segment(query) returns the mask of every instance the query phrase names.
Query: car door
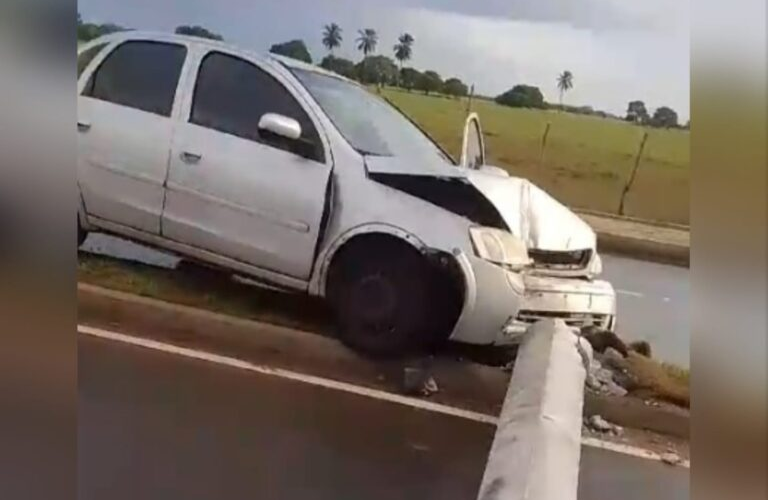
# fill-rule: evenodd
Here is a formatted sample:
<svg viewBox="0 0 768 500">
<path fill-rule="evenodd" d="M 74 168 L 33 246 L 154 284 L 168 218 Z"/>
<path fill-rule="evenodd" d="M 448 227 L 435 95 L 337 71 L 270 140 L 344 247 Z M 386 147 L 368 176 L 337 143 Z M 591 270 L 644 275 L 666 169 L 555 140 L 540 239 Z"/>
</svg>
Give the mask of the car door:
<svg viewBox="0 0 768 500">
<path fill-rule="evenodd" d="M 307 280 L 311 272 L 316 245 L 320 233 L 331 171 L 331 159 L 320 129 L 302 104 L 303 99 L 284 77 L 268 68 L 229 53 L 211 51 L 200 55 L 194 87 L 183 112 L 184 123 L 180 125 L 173 142 L 162 227 L 162 233 L 165 237 L 283 275 Z M 298 121 L 301 129 L 299 141 L 282 140 L 259 129 L 260 119 L 270 112 Z"/>
<path fill-rule="evenodd" d="M 114 223 L 150 233 L 159 233 L 171 140 L 175 124 L 171 118 L 180 77 L 187 53 L 187 47 L 181 44 L 140 40 L 129 40 L 117 44 L 103 57 L 96 57 L 93 68 L 82 73 L 78 101 L 78 180 L 87 214 Z"/>
<path fill-rule="evenodd" d="M 482 130 L 480 124 L 479 117 L 476 113 L 472 113 L 466 118 L 463 135 L 462 151 L 460 161 L 460 166 L 471 169 L 478 169 L 485 164 L 485 148 Z"/>
</svg>

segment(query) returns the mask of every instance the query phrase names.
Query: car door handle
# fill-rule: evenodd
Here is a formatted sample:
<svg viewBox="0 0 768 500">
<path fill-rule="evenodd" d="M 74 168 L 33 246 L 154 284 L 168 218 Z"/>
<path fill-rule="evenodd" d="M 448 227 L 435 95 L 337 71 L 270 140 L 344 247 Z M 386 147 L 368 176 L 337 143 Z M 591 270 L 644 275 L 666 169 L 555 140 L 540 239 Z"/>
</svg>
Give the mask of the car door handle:
<svg viewBox="0 0 768 500">
<path fill-rule="evenodd" d="M 90 130 L 91 126 L 91 124 L 83 121 L 78 121 L 77 126 L 79 132 L 86 132 Z"/>
<path fill-rule="evenodd" d="M 186 151 L 181 153 L 180 157 L 182 161 L 188 164 L 195 164 L 199 162 L 202 158 L 203 157 L 199 154 L 191 153 Z"/>
</svg>

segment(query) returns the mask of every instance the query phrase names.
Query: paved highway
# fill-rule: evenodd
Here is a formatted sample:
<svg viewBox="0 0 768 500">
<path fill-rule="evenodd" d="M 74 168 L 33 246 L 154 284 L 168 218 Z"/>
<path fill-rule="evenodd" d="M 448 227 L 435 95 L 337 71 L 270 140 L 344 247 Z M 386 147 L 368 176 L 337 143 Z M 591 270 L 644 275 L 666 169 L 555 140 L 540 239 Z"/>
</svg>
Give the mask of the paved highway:
<svg viewBox="0 0 768 500">
<path fill-rule="evenodd" d="M 172 354 L 81 335 L 79 339 L 78 495 L 81 500 L 246 498 L 275 499 L 475 499 L 495 429 L 489 425 L 369 398 Z M 647 499 L 666 500 L 689 498 L 689 470 L 586 446 L 583 450 L 579 500 Z"/>
<path fill-rule="evenodd" d="M 630 340 L 648 340 L 652 345 L 656 357 L 687 367 L 689 363 L 690 326 L 689 313 L 689 273 L 688 269 L 605 255 L 604 260 L 604 277 L 612 282 L 617 290 L 619 321 L 619 335 Z M 165 267 L 174 267 L 179 260 L 175 257 L 113 237 L 97 234 L 90 236 L 83 246 L 83 250 Z"/>
</svg>

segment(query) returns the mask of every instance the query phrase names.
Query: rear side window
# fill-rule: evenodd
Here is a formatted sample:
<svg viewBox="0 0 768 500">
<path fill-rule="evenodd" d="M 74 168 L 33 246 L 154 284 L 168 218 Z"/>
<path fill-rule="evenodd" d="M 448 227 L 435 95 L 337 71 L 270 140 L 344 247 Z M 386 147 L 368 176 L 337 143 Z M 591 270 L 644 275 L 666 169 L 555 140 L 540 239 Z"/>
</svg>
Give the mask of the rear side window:
<svg viewBox="0 0 768 500">
<path fill-rule="evenodd" d="M 105 47 L 108 44 L 103 43 L 94 46 L 84 51 L 78 55 L 77 62 L 77 74 L 79 78 L 90 63 Z"/>
<path fill-rule="evenodd" d="M 212 52 L 204 58 L 201 64 L 193 100 L 190 122 L 202 126 L 281 149 L 294 152 L 295 143 L 276 141 L 260 136 L 258 126 L 260 118 L 267 113 L 277 113 L 297 120 L 302 127 L 302 135 L 300 140 L 309 146 L 310 152 L 307 156 L 311 159 L 320 162 L 324 162 L 324 151 L 316 128 L 303 108 L 281 83 L 264 71 L 244 60 L 217 52 Z"/>
<path fill-rule="evenodd" d="M 94 73 L 84 91 L 83 95 L 120 105 L 164 116 L 170 116 L 181 71 L 186 55 L 186 49 L 183 45 L 145 41 L 132 41 L 124 43 L 111 52 Z"/>
</svg>

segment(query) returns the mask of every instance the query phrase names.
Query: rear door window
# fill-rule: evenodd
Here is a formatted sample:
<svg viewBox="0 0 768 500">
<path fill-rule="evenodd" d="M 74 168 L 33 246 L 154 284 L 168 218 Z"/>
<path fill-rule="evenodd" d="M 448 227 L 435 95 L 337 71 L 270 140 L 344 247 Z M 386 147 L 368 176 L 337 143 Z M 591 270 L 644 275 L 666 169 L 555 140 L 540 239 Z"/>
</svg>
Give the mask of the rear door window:
<svg viewBox="0 0 768 500">
<path fill-rule="evenodd" d="M 163 116 L 170 116 L 180 75 L 187 51 L 183 45 L 150 41 L 130 41 L 120 45 L 107 57 L 93 74 L 82 95 Z"/>
</svg>

